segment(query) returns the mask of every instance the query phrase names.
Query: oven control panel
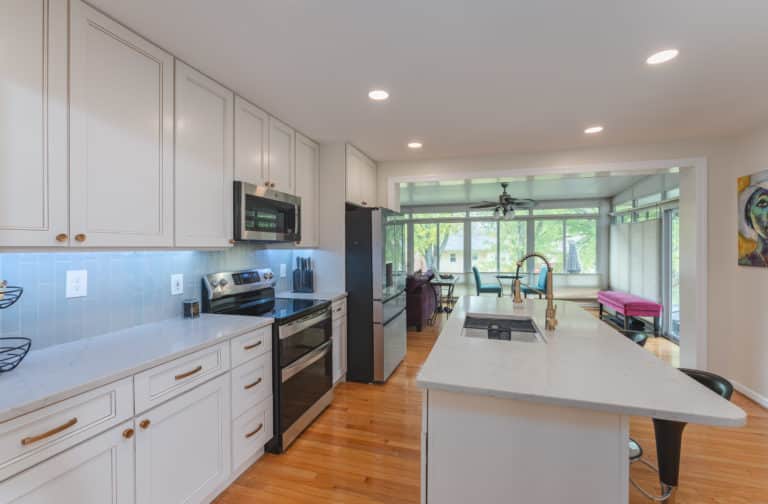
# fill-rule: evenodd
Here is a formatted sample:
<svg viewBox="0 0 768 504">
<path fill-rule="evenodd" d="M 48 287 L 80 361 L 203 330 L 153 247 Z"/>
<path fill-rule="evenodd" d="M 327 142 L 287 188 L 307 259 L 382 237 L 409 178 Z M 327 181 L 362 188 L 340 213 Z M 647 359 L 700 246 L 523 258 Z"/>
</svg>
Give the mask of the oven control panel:
<svg viewBox="0 0 768 504">
<path fill-rule="evenodd" d="M 272 271 L 266 267 L 262 269 L 253 269 L 230 272 L 213 273 L 203 277 L 203 282 L 210 300 L 232 295 L 239 294 L 274 286 L 276 280 Z"/>
</svg>

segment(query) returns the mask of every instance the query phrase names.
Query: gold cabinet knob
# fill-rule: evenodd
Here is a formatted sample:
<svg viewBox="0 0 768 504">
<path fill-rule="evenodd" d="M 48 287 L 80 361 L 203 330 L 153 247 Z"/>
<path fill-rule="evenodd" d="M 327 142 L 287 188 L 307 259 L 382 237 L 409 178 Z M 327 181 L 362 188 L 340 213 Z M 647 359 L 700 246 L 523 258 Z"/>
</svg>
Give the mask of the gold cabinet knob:
<svg viewBox="0 0 768 504">
<path fill-rule="evenodd" d="M 149 419 L 145 419 L 141 421 L 139 425 L 142 429 L 146 429 L 151 425 L 151 421 Z"/>
<path fill-rule="evenodd" d="M 362 206 L 367 206 L 367 202 L 365 201 L 363 201 L 361 202 Z"/>
<path fill-rule="evenodd" d="M 236 240 L 232 239 L 231 240 L 230 238 L 229 243 L 233 245 L 236 244 Z"/>
<path fill-rule="evenodd" d="M 275 182 L 271 182 L 270 185 L 271 188 L 275 188 L 276 187 L 276 183 Z"/>
<path fill-rule="evenodd" d="M 134 436 L 135 432 L 134 429 L 130 428 L 123 430 L 122 436 L 126 439 L 130 439 Z"/>
<path fill-rule="evenodd" d="M 59 233 L 55 238 L 57 242 L 64 242 L 68 240 L 68 235 L 65 233 Z"/>
<path fill-rule="evenodd" d="M 75 236 L 75 239 L 76 241 L 81 243 L 86 241 L 86 237 L 87 238 L 85 234 L 80 233 Z"/>
</svg>

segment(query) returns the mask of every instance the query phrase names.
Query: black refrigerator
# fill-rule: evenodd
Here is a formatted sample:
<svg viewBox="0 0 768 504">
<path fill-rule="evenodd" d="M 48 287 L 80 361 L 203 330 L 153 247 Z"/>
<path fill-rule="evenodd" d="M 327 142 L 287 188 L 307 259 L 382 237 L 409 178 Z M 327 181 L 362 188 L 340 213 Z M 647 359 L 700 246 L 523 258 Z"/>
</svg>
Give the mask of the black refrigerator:
<svg viewBox="0 0 768 504">
<path fill-rule="evenodd" d="M 349 380 L 363 382 L 385 382 L 403 360 L 406 350 L 406 299 L 405 290 L 406 268 L 406 237 L 404 219 L 400 214 L 383 208 L 366 208 L 349 205 L 346 211 L 346 288 L 348 292 L 347 375 Z"/>
</svg>

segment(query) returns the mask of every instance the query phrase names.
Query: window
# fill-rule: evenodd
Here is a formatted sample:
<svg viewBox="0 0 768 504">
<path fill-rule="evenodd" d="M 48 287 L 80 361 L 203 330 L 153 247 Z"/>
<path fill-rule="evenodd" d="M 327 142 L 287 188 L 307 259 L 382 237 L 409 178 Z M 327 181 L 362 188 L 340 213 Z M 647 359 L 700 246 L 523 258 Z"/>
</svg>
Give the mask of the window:
<svg viewBox="0 0 768 504">
<path fill-rule="evenodd" d="M 428 219 L 451 218 L 464 218 L 466 215 L 466 211 L 447 211 L 445 212 L 417 213 L 413 213 L 413 219 Z"/>
<path fill-rule="evenodd" d="M 476 267 L 481 271 L 490 272 L 494 272 L 498 271 L 497 257 L 498 221 L 477 221 L 471 223 L 471 240 L 472 266 Z"/>
<path fill-rule="evenodd" d="M 582 273 L 596 273 L 597 269 L 597 222 L 593 219 L 570 219 L 566 221 L 566 242 L 567 248 L 566 253 L 565 272 L 573 274 Z"/>
<path fill-rule="evenodd" d="M 444 223 L 438 223 L 439 249 L 438 266 L 441 273 L 464 273 L 464 222 Z"/>
<path fill-rule="evenodd" d="M 438 225 L 435 223 L 413 223 L 413 246 L 414 260 L 413 267 L 415 271 L 432 269 L 437 270 L 437 253 L 438 249 L 437 238 L 437 233 Z"/>
<path fill-rule="evenodd" d="M 598 207 L 584 207 L 580 208 L 567 208 L 545 209 L 533 209 L 533 215 L 537 216 L 556 215 L 596 215 L 600 212 Z"/>
<path fill-rule="evenodd" d="M 564 263 L 564 220 L 537 220 L 535 224 L 535 245 L 536 251 L 544 255 L 552 263 L 553 271 L 557 273 L 561 273 L 565 271 L 563 267 Z"/>
<path fill-rule="evenodd" d="M 504 272 L 515 272 L 517 267 L 516 262 L 527 253 L 527 221 L 523 220 L 499 221 L 499 271 Z"/>
<path fill-rule="evenodd" d="M 635 207 L 639 207 L 662 201 L 662 193 L 656 193 L 650 195 L 641 197 L 636 200 Z"/>
</svg>

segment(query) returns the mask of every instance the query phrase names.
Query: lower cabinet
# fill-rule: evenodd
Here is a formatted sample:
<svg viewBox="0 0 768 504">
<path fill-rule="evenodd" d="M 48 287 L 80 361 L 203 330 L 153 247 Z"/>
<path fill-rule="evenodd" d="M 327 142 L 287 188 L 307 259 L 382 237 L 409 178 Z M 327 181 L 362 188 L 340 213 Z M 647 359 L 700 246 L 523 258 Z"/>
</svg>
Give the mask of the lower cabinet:
<svg viewBox="0 0 768 504">
<path fill-rule="evenodd" d="M 345 377 L 347 370 L 347 327 L 346 300 L 333 302 L 332 311 L 333 315 L 332 330 L 333 364 L 333 383 L 336 383 Z"/>
<path fill-rule="evenodd" d="M 225 374 L 137 417 L 136 450 L 136 504 L 167 504 L 204 502 L 220 490 L 229 480 L 231 464 L 230 421 L 230 393 L 229 374 Z"/>
<path fill-rule="evenodd" d="M 133 419 L 45 461 L 11 478 L 0 483 L 0 502 L 7 504 L 90 503 L 134 504 L 134 460 Z"/>
</svg>

